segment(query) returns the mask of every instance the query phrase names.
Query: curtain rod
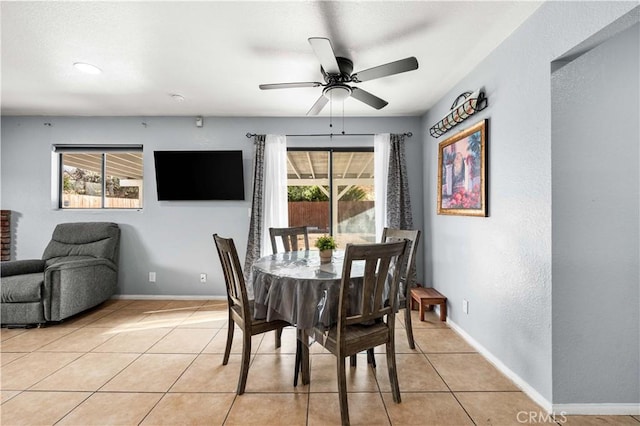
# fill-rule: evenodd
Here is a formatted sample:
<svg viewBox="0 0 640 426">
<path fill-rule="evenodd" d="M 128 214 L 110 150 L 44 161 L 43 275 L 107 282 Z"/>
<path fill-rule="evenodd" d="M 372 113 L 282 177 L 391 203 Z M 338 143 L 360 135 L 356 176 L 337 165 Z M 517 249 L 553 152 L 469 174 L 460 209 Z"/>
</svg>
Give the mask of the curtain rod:
<svg viewBox="0 0 640 426">
<path fill-rule="evenodd" d="M 376 134 L 370 133 L 340 133 L 336 134 L 330 133 L 323 134 L 288 134 L 284 136 L 291 137 L 317 137 L 322 136 L 326 137 L 343 136 L 373 136 Z M 246 133 L 246 137 L 249 138 L 256 136 L 256 133 Z M 406 132 L 401 134 L 408 137 L 412 137 L 412 132 Z"/>
</svg>

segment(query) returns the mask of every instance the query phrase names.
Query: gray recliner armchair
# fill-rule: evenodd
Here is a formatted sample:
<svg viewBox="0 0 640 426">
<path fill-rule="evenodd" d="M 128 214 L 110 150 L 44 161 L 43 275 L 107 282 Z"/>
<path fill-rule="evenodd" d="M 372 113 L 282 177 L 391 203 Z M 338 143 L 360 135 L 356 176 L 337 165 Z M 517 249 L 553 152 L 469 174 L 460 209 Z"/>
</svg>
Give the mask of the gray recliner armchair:
<svg viewBox="0 0 640 426">
<path fill-rule="evenodd" d="M 1 263 L 1 325 L 30 325 L 62 320 L 99 304 L 110 298 L 117 290 L 120 229 L 117 224 L 106 222 L 88 222 L 84 223 L 64 223 L 56 226 L 51 240 L 45 249 L 41 260 L 15 260 Z"/>
</svg>

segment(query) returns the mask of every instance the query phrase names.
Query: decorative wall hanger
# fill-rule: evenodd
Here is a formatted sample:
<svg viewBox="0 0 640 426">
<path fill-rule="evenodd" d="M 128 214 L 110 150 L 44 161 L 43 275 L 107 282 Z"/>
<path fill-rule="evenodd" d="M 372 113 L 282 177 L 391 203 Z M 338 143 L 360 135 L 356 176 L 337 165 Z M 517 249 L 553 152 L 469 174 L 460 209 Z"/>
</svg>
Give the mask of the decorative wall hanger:
<svg viewBox="0 0 640 426">
<path fill-rule="evenodd" d="M 462 122 L 475 113 L 484 109 L 487 105 L 487 99 L 482 91 L 479 90 L 474 92 L 465 92 L 458 96 L 454 102 L 448 114 L 430 128 L 430 133 L 432 137 L 437 138 L 441 136 L 458 124 Z"/>
</svg>

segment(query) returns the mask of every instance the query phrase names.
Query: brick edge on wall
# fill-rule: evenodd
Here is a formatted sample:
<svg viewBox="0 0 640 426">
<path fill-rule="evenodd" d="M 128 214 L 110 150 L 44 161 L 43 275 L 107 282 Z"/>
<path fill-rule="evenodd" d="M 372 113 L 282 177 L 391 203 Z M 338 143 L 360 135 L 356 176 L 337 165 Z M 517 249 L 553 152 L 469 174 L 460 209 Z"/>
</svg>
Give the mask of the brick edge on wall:
<svg viewBox="0 0 640 426">
<path fill-rule="evenodd" d="M 11 258 L 11 210 L 0 210 L 0 241 L 1 245 L 0 258 L 1 261 L 9 261 Z"/>
</svg>

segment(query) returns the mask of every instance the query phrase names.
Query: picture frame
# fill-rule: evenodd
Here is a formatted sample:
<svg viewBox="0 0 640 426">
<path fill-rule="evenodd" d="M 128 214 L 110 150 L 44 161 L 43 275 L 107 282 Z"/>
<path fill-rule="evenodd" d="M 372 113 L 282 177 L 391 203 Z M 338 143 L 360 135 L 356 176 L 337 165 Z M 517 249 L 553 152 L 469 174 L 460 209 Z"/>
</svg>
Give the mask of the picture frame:
<svg viewBox="0 0 640 426">
<path fill-rule="evenodd" d="M 444 215 L 477 216 L 487 217 L 486 182 L 486 152 L 488 120 L 484 119 L 480 122 L 461 132 L 439 143 L 438 152 L 437 214 Z"/>
</svg>

